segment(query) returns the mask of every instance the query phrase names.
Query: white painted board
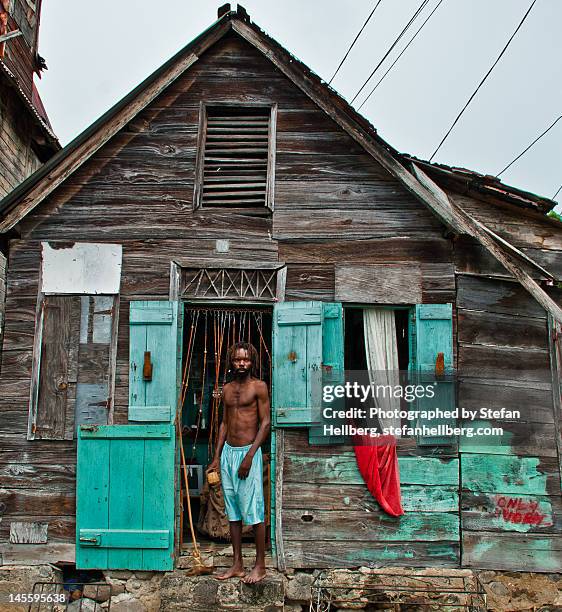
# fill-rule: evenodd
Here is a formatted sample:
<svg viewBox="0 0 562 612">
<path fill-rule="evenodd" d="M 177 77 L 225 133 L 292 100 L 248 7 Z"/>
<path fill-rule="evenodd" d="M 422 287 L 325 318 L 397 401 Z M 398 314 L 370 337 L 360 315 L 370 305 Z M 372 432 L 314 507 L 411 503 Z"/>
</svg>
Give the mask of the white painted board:
<svg viewBox="0 0 562 612">
<path fill-rule="evenodd" d="M 42 292 L 46 294 L 114 294 L 119 293 L 122 263 L 122 245 L 116 244 L 94 243 L 75 243 L 70 247 L 58 247 L 56 243 L 42 242 Z"/>
</svg>

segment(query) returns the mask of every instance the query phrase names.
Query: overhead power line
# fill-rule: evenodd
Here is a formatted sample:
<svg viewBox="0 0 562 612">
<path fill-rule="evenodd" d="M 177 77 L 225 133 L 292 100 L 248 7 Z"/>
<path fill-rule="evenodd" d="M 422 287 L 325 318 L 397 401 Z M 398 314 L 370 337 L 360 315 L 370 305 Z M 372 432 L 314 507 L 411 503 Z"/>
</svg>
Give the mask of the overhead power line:
<svg viewBox="0 0 562 612">
<path fill-rule="evenodd" d="M 369 15 L 361 28 L 351 44 L 348 49 L 333 75 L 328 83 L 330 85 L 344 63 L 355 44 L 363 31 L 369 22 L 371 18 L 380 4 L 382 0 L 378 0 L 377 4 L 375 6 Z"/>
<path fill-rule="evenodd" d="M 382 82 L 414 40 L 432 16 L 437 10 L 444 0 L 439 0 L 438 4 L 434 8 L 429 15 L 424 21 L 407 44 L 394 61 L 381 78 L 376 84 L 365 99 L 358 108 L 359 111 L 369 99 Z"/>
<path fill-rule="evenodd" d="M 537 0 L 533 0 L 530 6 L 517 27 L 509 39 L 499 55 L 466 103 L 441 141 L 429 159 L 430 163 L 441 147 L 467 108 L 502 57 L 534 6 Z"/>
<path fill-rule="evenodd" d="M 536 138 L 518 155 L 499 172 L 496 176 L 498 178 L 502 174 L 518 160 L 528 151 L 545 135 L 553 128 L 560 119 L 562 119 L 562 114 L 544 131 Z"/>
<path fill-rule="evenodd" d="M 551 199 L 554 200 L 558 194 L 562 189 L 562 185 L 561 185 L 552 197 Z"/>
<path fill-rule="evenodd" d="M 395 40 L 366 80 L 360 88 L 351 101 L 352 104 L 360 94 L 371 79 L 388 56 L 392 51 L 423 9 L 427 4 L 430 0 L 423 0 L 422 2 L 412 17 Z"/>
</svg>

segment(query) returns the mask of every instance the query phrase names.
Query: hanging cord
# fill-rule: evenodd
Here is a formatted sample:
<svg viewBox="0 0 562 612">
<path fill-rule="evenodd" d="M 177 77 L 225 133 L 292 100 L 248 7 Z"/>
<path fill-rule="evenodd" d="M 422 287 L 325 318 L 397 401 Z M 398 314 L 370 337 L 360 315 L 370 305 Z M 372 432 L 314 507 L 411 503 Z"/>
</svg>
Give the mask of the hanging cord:
<svg viewBox="0 0 562 612">
<path fill-rule="evenodd" d="M 269 385 L 271 388 L 272 380 L 272 361 L 271 356 L 268 349 L 263 336 L 263 332 L 262 328 L 256 319 L 256 322 L 258 330 L 260 337 L 260 346 L 263 342 L 263 345 L 269 360 Z M 263 324 L 263 319 L 262 322 Z"/>
<path fill-rule="evenodd" d="M 221 397 L 219 390 L 220 384 L 220 372 L 221 366 L 222 350 L 224 339 L 224 332 L 226 316 L 224 312 L 215 312 L 214 320 L 215 330 L 214 336 L 215 344 L 215 380 L 213 392 L 212 405 L 209 427 L 208 454 L 209 455 L 216 442 L 214 433 L 218 422 L 218 413 Z"/>
<path fill-rule="evenodd" d="M 193 566 L 187 573 L 189 575 L 199 575 L 213 572 L 213 566 L 208 566 L 203 563 L 200 552 L 195 533 L 189 490 L 189 480 L 188 476 L 182 435 L 181 430 L 183 407 L 188 386 L 193 352 L 193 342 L 196 332 L 199 316 L 197 312 L 197 316 L 192 315 L 192 322 L 182 382 L 182 390 L 179 394 L 178 400 L 179 404 L 176 411 L 176 430 L 179 440 L 180 451 L 182 470 L 185 486 L 188 511 L 188 515 L 193 548 L 192 552 Z"/>
<path fill-rule="evenodd" d="M 437 147 L 432 154 L 429 160 L 431 162 L 462 116 L 482 86 L 494 69 L 504 54 L 531 11 L 537 0 L 533 0 L 531 4 L 515 30 L 505 45 L 497 58 L 478 85 L 455 119 L 453 123 L 444 136 Z"/>
<path fill-rule="evenodd" d="M 443 0 L 439 0 L 439 2 L 433 9 L 429 15 L 424 21 L 406 45 L 387 70 L 372 89 L 368 95 L 357 109 L 359 111 L 363 107 L 373 94 L 392 69 L 415 39 L 439 7 L 442 4 Z"/>
<path fill-rule="evenodd" d="M 363 31 L 369 22 L 382 0 L 378 0 L 377 4 L 375 6 L 369 15 L 348 49 L 340 63 L 328 83 L 330 85 L 346 60 L 349 54 Z"/>
<path fill-rule="evenodd" d="M 201 382 L 201 389 L 199 405 L 197 416 L 196 430 L 192 447 L 191 460 L 195 459 L 196 446 L 199 433 L 205 395 L 206 370 L 207 360 L 208 327 L 208 311 L 205 312 L 204 333 L 204 347 L 203 364 Z"/>
</svg>

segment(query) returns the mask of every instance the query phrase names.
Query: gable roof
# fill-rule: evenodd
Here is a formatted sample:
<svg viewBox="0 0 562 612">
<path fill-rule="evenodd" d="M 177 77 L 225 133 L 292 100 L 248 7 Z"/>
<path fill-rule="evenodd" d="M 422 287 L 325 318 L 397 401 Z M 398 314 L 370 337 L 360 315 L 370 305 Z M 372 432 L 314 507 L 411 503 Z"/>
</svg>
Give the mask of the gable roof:
<svg viewBox="0 0 562 612">
<path fill-rule="evenodd" d="M 404 171 L 411 176 L 408 166 L 417 159 L 401 154 L 380 137 L 372 124 L 311 70 L 253 23 L 244 9 L 239 6 L 237 11 L 227 11 L 212 25 L 172 57 L 80 134 L 34 173 L 0 201 L 0 234 L 10 230 L 130 120 L 196 61 L 205 51 L 232 29 L 258 49 L 365 148 L 393 175 L 404 180 Z M 496 189 L 495 196 L 504 197 L 513 203 L 535 209 L 543 213 L 553 208 L 556 202 L 499 184 L 503 189 Z M 448 167 L 420 161 L 430 170 Z M 420 198 L 419 185 L 405 185 L 410 190 Z M 472 172 L 472 177 L 481 175 Z"/>
<path fill-rule="evenodd" d="M 233 31 L 257 49 L 358 143 L 384 168 L 433 213 L 451 232 L 469 234 L 475 238 L 518 279 L 551 314 L 562 323 L 562 310 L 518 264 L 523 260 L 551 278 L 550 274 L 514 247 L 473 218 L 450 199 L 412 159 L 400 154 L 378 135 L 373 125 L 305 65 L 249 20 L 248 13 L 238 5 L 238 11 L 226 11 L 217 21 L 182 49 L 109 110 L 0 202 L 0 234 L 9 231 L 62 183 L 114 135 L 199 59 L 201 55 L 228 32 Z"/>
</svg>

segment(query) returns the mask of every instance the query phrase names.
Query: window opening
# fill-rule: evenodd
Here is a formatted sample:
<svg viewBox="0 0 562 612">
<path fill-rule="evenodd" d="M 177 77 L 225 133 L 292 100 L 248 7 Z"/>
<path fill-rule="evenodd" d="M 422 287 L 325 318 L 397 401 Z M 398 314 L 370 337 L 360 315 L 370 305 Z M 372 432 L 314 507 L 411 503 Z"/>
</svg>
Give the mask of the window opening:
<svg viewBox="0 0 562 612">
<path fill-rule="evenodd" d="M 201 128 L 204 138 L 200 138 L 199 170 L 195 196 L 195 206 L 212 207 L 272 207 L 272 195 L 270 187 L 273 171 L 273 134 L 272 107 L 203 106 L 204 119 Z"/>
<path fill-rule="evenodd" d="M 365 337 L 363 317 L 364 308 L 344 308 L 344 366 L 346 371 L 365 372 L 364 379 L 360 379 L 363 384 L 369 384 L 366 352 L 365 345 Z M 409 309 L 395 309 L 393 311 L 395 323 L 399 370 L 407 371 L 410 358 L 408 333 L 409 325 Z M 357 402 L 351 398 L 346 400 L 346 408 L 357 408 Z M 367 422 L 362 425 L 381 428 L 378 418 L 375 422 Z M 401 409 L 406 410 L 410 405 L 401 397 Z"/>
</svg>

